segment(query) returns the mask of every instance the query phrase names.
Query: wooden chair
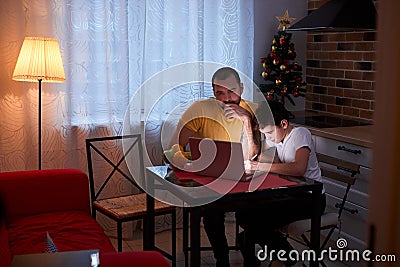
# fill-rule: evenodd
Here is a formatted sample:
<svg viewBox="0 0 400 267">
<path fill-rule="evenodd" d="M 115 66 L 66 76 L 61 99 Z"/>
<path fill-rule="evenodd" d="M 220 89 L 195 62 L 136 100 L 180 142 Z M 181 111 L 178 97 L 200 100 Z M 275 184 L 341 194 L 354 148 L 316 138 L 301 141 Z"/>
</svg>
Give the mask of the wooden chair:
<svg viewBox="0 0 400 267">
<path fill-rule="evenodd" d="M 122 251 L 122 223 L 130 221 L 141 220 L 146 224 L 146 194 L 139 185 L 144 185 L 145 179 L 143 157 L 141 135 L 135 135 L 116 136 L 86 139 L 86 146 L 91 193 L 92 209 L 92 216 L 96 218 L 96 211 L 101 213 L 117 223 L 117 227 L 118 251 Z M 176 266 L 176 208 L 159 201 L 155 200 L 155 212 L 156 216 L 170 214 L 172 222 L 172 253 L 170 254 L 156 246 L 155 249 L 171 260 L 173 266 Z M 129 160 L 135 167 L 129 169 L 125 162 Z M 120 192 L 116 192 L 118 187 Z"/>
<path fill-rule="evenodd" d="M 353 214 L 357 212 L 357 210 L 353 210 L 346 207 L 346 202 L 351 186 L 354 185 L 356 178 L 355 176 L 360 173 L 360 165 L 322 154 L 316 154 L 321 168 L 323 179 L 334 182 L 334 183 L 343 185 L 343 194 L 340 203 L 335 203 L 336 212 L 325 212 L 321 217 L 321 231 L 327 230 L 328 232 L 321 244 L 320 251 L 324 249 L 336 228 L 340 231 L 341 217 L 343 211 L 349 212 Z M 291 223 L 281 230 L 291 239 L 308 247 L 310 247 L 310 242 L 308 237 L 311 230 L 311 219 L 306 219 Z M 327 266 L 321 261 L 320 264 L 323 266 Z"/>
</svg>

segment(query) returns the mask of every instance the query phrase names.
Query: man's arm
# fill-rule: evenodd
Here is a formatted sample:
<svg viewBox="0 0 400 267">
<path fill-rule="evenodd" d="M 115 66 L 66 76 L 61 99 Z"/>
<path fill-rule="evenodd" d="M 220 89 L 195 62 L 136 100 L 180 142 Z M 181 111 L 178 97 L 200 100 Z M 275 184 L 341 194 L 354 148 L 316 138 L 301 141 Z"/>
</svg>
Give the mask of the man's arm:
<svg viewBox="0 0 400 267">
<path fill-rule="evenodd" d="M 260 154 L 260 145 L 261 133 L 258 131 L 256 119 L 248 118 L 243 121 L 243 140 L 245 140 L 247 145 L 247 158 L 245 154 L 245 159 L 252 159 L 255 155 Z"/>
<path fill-rule="evenodd" d="M 253 118 L 250 112 L 244 108 L 239 105 L 235 104 L 226 104 L 224 108 L 224 113 L 225 117 L 230 118 L 236 118 L 242 120 L 243 124 L 242 135 L 246 143 L 243 144 L 246 146 L 247 155 L 243 155 L 245 159 L 249 159 L 256 155 L 260 153 L 260 144 L 261 134 L 258 129 L 257 120 Z"/>
<path fill-rule="evenodd" d="M 176 128 L 172 137 L 169 142 L 168 147 L 169 148 L 170 148 L 175 144 L 179 143 L 183 148 L 185 148 L 189 142 L 189 138 L 195 136 L 195 132 L 191 130 L 184 126 L 182 127 L 178 127 Z"/>
</svg>

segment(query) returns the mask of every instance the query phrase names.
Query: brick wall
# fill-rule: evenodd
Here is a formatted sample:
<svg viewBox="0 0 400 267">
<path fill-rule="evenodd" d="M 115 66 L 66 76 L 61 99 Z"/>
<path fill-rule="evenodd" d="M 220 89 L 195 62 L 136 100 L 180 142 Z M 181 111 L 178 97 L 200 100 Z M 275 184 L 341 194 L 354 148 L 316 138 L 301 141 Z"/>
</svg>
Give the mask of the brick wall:
<svg viewBox="0 0 400 267">
<path fill-rule="evenodd" d="M 365 120 L 372 121 L 374 108 L 375 76 L 376 64 L 375 60 L 376 44 L 376 32 L 367 32 L 309 32 L 307 35 L 307 68 L 306 72 L 307 90 L 305 105 L 306 110 L 311 110 Z M 328 0 L 308 0 L 308 8 L 310 12 L 324 4 Z M 374 1 L 377 9 L 376 1 Z"/>
</svg>

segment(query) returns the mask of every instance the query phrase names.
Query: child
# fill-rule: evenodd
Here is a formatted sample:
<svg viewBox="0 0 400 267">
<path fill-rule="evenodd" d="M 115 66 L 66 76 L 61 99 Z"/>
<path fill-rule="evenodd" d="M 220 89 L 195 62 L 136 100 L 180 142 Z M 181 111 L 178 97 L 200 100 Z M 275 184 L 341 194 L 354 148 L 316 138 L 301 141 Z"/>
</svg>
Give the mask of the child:
<svg viewBox="0 0 400 267">
<path fill-rule="evenodd" d="M 261 155 L 258 162 L 249 160 L 245 162 L 246 168 L 252 170 L 269 171 L 277 174 L 293 176 L 299 176 L 322 181 L 321 174 L 311 137 L 310 131 L 303 127 L 295 127 L 289 124 L 289 114 L 282 103 L 275 101 L 268 102 L 273 118 L 268 117 L 267 107 L 260 106 L 256 112 L 256 117 L 258 121 L 260 130 L 266 137 L 265 144 L 266 148 L 275 147 L 277 154 L 277 158 L 265 163 L 265 156 Z M 269 251 L 276 250 L 274 251 L 284 250 L 286 259 L 288 259 L 282 263 L 286 266 L 292 266 L 297 260 L 289 258 L 289 252 L 293 249 L 284 236 L 278 229 L 294 221 L 311 218 L 311 193 L 298 193 L 287 195 L 281 195 L 267 205 L 260 207 L 251 207 L 236 213 L 237 220 L 239 224 L 244 230 L 239 237 L 240 248 L 244 258 L 244 266 L 255 266 L 258 262 L 255 256 L 254 249 L 254 243 L 260 244 L 262 248 L 267 247 Z M 321 215 L 325 207 L 325 194 L 322 194 L 322 200 Z"/>
</svg>

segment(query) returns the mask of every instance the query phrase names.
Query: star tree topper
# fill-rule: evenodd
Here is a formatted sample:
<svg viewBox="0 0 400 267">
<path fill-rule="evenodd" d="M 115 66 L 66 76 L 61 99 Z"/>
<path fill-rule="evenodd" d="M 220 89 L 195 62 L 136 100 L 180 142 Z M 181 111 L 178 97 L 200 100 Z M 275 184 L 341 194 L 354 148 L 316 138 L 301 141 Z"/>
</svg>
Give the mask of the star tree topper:
<svg viewBox="0 0 400 267">
<path fill-rule="evenodd" d="M 280 23 L 279 27 L 278 25 L 278 30 L 283 29 L 283 31 L 290 27 L 290 25 L 294 20 L 295 22 L 296 18 L 290 18 L 289 15 L 287 8 L 283 16 L 276 16 L 276 18 Z"/>
</svg>

